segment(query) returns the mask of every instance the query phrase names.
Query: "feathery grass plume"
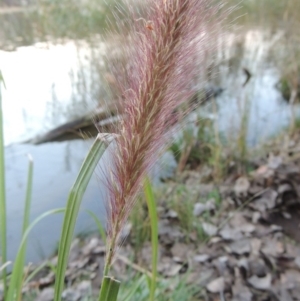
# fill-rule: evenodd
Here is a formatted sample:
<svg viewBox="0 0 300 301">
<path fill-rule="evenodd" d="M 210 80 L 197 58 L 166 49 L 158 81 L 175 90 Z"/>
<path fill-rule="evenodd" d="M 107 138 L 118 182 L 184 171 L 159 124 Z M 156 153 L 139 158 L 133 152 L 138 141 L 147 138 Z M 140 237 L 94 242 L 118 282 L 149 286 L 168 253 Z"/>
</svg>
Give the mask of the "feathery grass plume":
<svg viewBox="0 0 300 301">
<path fill-rule="evenodd" d="M 157 158 L 166 138 L 165 134 L 170 126 L 174 124 L 176 108 L 188 98 L 191 87 L 191 82 L 198 73 L 202 55 L 206 50 L 207 41 L 214 38 L 209 35 L 213 15 L 219 11 L 219 7 L 212 6 L 212 0 L 152 0 L 144 4 L 143 18 L 135 19 L 135 24 L 128 39 L 130 45 L 125 56 L 129 58 L 124 77 L 120 83 L 122 94 L 121 112 L 122 119 L 116 131 L 119 135 L 113 156 L 111 174 L 108 180 L 110 193 L 108 204 L 108 219 L 107 223 L 108 243 L 108 249 L 104 274 L 107 275 L 112 262 L 121 230 L 128 217 L 136 196 L 139 191 L 146 173 Z M 208 47 L 212 48 L 211 40 Z"/>
</svg>

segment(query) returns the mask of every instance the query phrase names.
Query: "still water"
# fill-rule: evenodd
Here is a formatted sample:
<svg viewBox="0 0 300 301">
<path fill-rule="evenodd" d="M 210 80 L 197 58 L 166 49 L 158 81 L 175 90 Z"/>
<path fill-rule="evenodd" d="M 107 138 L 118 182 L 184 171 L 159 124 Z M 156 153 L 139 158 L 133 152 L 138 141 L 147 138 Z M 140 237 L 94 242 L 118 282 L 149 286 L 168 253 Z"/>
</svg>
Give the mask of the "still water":
<svg viewBox="0 0 300 301">
<path fill-rule="evenodd" d="M 240 130 L 243 114 L 248 117 L 247 126 L 247 144 L 250 146 L 255 146 L 269 137 L 277 134 L 290 123 L 292 110 L 299 115 L 299 106 L 295 106 L 291 107 L 283 98 L 281 92 L 276 87 L 281 77 L 283 71 L 282 66 L 284 60 L 279 51 L 285 51 L 282 41 L 283 32 L 271 33 L 269 31 L 255 30 L 249 30 L 238 35 L 232 34 L 224 35 L 224 45 L 219 49 L 217 61 L 221 62 L 217 64 L 216 76 L 214 80 L 215 84 L 222 87 L 224 91 L 217 100 L 218 108 L 215 116 L 220 130 L 230 141 L 236 139 Z M 246 69 L 251 75 L 250 80 L 245 84 L 247 77 L 245 71 Z"/>
</svg>

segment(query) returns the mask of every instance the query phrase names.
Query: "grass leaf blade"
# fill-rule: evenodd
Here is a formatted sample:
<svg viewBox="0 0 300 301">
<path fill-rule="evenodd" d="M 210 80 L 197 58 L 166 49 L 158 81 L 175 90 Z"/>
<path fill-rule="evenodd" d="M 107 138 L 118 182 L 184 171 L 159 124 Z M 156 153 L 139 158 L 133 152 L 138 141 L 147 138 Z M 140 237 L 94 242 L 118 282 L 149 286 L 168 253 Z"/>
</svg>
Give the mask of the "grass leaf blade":
<svg viewBox="0 0 300 301">
<path fill-rule="evenodd" d="M 154 301 L 155 299 L 156 282 L 157 276 L 157 272 L 158 250 L 158 221 L 156 205 L 153 192 L 149 178 L 146 178 L 144 185 L 144 191 L 147 203 L 149 213 L 151 228 L 151 234 L 152 256 L 152 276 L 150 286 L 150 296 L 149 300 Z"/>
<path fill-rule="evenodd" d="M 64 285 L 65 272 L 66 270 L 71 243 L 73 236 L 76 221 L 84 192 L 96 167 L 106 148 L 106 146 L 112 139 L 112 135 L 104 142 L 99 133 L 83 163 L 73 186 L 69 194 L 63 224 L 58 253 L 58 258 L 57 271 L 55 283 L 55 290 L 54 301 L 60 301 Z"/>
</svg>

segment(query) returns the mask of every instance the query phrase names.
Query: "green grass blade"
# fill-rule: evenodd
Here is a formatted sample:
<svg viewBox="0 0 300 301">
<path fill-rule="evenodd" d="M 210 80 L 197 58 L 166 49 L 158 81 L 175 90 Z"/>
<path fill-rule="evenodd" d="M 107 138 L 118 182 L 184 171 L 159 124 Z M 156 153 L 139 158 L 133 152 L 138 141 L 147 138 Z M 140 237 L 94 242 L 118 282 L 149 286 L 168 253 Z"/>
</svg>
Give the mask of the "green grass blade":
<svg viewBox="0 0 300 301">
<path fill-rule="evenodd" d="M 30 214 L 31 202 L 32 189 L 33 175 L 33 161 L 32 157 L 28 154 L 29 163 L 28 170 L 27 183 L 26 194 L 24 211 L 24 215 L 22 231 L 22 235 L 24 235 L 29 225 Z M 21 301 L 21 297 L 23 280 L 24 272 L 23 274 L 26 252 L 27 242 L 26 240 L 20 252 L 20 269 L 18 274 L 18 278 L 16 282 L 16 291 L 17 299 Z"/>
<path fill-rule="evenodd" d="M 24 285 L 27 285 L 39 272 L 49 265 L 49 263 L 50 262 L 46 261 L 43 263 L 38 265 L 37 268 L 34 269 L 26 279 L 24 282 Z"/>
<path fill-rule="evenodd" d="M 28 236 L 31 231 L 35 226 L 37 224 L 46 217 L 53 214 L 58 213 L 64 212 L 66 208 L 58 208 L 60 209 L 56 209 L 48 211 L 42 214 L 33 221 L 27 228 L 22 237 L 22 238 L 16 258 L 14 264 L 10 282 L 9 287 L 5 301 L 11 301 L 15 300 L 18 295 L 16 294 L 18 293 L 17 286 L 19 277 L 19 273 L 23 273 L 23 264 L 22 259 L 24 247 L 27 241 L 28 237 Z"/>
<path fill-rule="evenodd" d="M 68 258 L 75 225 L 79 210 L 83 195 L 89 182 L 92 175 L 96 167 L 106 148 L 107 143 L 111 141 L 113 137 L 112 135 L 108 136 L 110 141 L 103 142 L 100 134 L 99 134 L 91 148 L 81 167 L 81 168 L 73 186 L 70 191 L 67 203 L 66 210 L 64 218 L 63 225 L 58 253 L 58 258 L 57 271 L 55 285 L 55 290 L 54 301 L 60 301 L 64 285 L 65 271 L 67 266 Z"/>
<path fill-rule="evenodd" d="M 155 297 L 156 284 L 157 276 L 157 272 L 158 250 L 158 221 L 156 205 L 153 192 L 149 178 L 146 178 L 144 185 L 144 191 L 147 203 L 149 213 L 151 228 L 151 234 L 152 256 L 152 276 L 150 286 L 150 301 L 154 301 Z"/>
<path fill-rule="evenodd" d="M 101 222 L 97 216 L 92 211 L 88 210 L 87 209 L 87 213 L 92 217 L 96 224 L 100 235 L 103 242 L 106 243 L 106 232 Z"/>
<path fill-rule="evenodd" d="M 1 254 L 1 266 L 5 265 L 7 258 L 7 232 L 6 209 L 6 204 L 5 183 L 5 169 L 4 146 L 3 122 L 2 103 L 2 99 L 1 86 L 4 82 L 3 77 L 0 70 L 0 232 Z M 4 299 L 5 301 L 7 290 L 7 272 L 6 267 L 2 269 L 2 277 L 4 288 Z"/>
<path fill-rule="evenodd" d="M 149 276 L 146 276 L 144 273 L 130 288 L 130 290 L 126 296 L 121 300 L 124 301 L 130 301 L 132 300 L 134 295 L 142 284 L 142 283 L 147 279 L 145 278 Z"/>
<path fill-rule="evenodd" d="M 99 296 L 99 301 L 117 301 L 118 291 L 119 293 L 120 282 L 114 278 L 105 276 L 102 281 L 101 288 Z"/>
<path fill-rule="evenodd" d="M 4 269 L 11 264 L 13 263 L 10 261 L 7 262 L 1 266 L 0 267 L 0 272 Z"/>
</svg>

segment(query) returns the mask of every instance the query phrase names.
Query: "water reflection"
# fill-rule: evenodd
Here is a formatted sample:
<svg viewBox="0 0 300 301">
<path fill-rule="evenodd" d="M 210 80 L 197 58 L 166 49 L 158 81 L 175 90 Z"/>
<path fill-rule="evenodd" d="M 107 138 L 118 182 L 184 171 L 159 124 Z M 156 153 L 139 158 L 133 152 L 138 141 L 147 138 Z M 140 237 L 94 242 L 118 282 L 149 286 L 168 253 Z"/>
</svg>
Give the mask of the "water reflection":
<svg viewBox="0 0 300 301">
<path fill-rule="evenodd" d="M 217 100 L 218 106 L 218 111 L 217 115 L 220 131 L 231 141 L 236 139 L 240 130 L 243 116 L 245 111 L 248 119 L 247 144 L 253 146 L 258 144 L 270 136 L 275 135 L 290 123 L 292 108 L 299 115 L 299 107 L 291 107 L 284 99 L 282 95 L 275 85 L 280 81 L 281 74 L 278 64 L 278 53 L 274 53 L 273 48 L 281 43 L 282 33 L 273 34 L 260 30 L 251 30 L 242 35 L 228 35 L 224 44 L 224 49 L 220 49 L 218 54 L 220 62 L 217 67 L 217 75 L 214 80 L 216 85 L 223 87 L 224 91 Z M 245 87 L 244 85 L 246 78 L 244 68 L 251 73 L 251 78 Z"/>
<path fill-rule="evenodd" d="M 21 47 L 12 52 L 0 51 L 1 70 L 5 79 L 7 89 L 2 89 L 3 99 L 5 143 L 7 145 L 13 142 L 23 141 L 46 132 L 51 129 L 75 118 L 79 117 L 96 107 L 100 97 L 101 88 L 97 65 L 101 63 L 100 59 L 103 49 L 98 45 L 96 50 L 89 48 L 86 43 L 72 41 L 59 45 L 55 45 L 47 43 L 42 43 L 26 47 Z M 93 55 L 98 56 L 98 63 L 93 63 Z"/>
</svg>

